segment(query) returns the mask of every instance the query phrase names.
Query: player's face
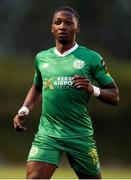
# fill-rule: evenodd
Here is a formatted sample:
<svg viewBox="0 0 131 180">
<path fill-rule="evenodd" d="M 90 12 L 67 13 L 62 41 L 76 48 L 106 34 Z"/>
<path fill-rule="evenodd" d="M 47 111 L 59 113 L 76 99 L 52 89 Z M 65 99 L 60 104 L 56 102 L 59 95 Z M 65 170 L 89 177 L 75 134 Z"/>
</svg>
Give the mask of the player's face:
<svg viewBox="0 0 131 180">
<path fill-rule="evenodd" d="M 64 44 L 75 41 L 76 35 L 79 31 L 78 21 L 76 17 L 75 17 L 73 13 L 66 11 L 60 11 L 55 14 L 53 18 L 53 22 L 51 28 L 52 33 L 53 33 L 56 40 L 57 41 L 63 44 Z"/>
</svg>

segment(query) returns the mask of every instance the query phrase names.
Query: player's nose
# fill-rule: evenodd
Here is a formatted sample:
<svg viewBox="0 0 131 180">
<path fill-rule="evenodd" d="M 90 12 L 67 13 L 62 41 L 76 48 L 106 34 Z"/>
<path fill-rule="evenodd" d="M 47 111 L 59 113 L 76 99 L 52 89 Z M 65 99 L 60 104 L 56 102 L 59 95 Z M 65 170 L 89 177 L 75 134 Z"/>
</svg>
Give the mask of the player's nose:
<svg viewBox="0 0 131 180">
<path fill-rule="evenodd" d="M 62 29 L 66 29 L 66 24 L 63 22 L 62 22 L 59 27 L 59 29 L 64 30 Z"/>
</svg>

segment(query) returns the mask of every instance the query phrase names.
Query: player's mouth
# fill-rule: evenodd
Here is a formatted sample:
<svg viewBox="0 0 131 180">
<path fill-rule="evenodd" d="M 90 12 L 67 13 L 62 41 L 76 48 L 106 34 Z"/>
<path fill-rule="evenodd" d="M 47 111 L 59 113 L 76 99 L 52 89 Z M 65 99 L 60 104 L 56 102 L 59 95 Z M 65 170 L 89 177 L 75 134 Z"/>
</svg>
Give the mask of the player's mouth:
<svg viewBox="0 0 131 180">
<path fill-rule="evenodd" d="M 57 34 L 59 35 L 57 36 L 62 37 L 67 37 L 67 33 L 63 32 L 61 32 Z"/>
</svg>

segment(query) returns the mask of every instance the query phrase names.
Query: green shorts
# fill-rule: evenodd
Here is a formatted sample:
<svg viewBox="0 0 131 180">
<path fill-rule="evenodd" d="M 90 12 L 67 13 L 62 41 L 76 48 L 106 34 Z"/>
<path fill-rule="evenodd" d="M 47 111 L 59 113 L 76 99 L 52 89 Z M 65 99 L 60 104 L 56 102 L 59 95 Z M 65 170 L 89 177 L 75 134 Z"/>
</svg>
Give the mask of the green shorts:
<svg viewBox="0 0 131 180">
<path fill-rule="evenodd" d="M 101 173 L 98 155 L 97 154 L 96 146 L 92 136 L 87 138 L 88 137 L 72 138 L 60 138 L 50 137 L 44 136 L 46 137 L 37 136 L 37 134 L 32 145 L 27 161 L 36 161 L 47 162 L 55 165 L 58 166 L 61 158 L 62 152 L 65 152 L 70 163 L 72 168 L 76 171 L 79 171 L 85 173 L 83 174 L 92 175 L 97 175 Z"/>
</svg>

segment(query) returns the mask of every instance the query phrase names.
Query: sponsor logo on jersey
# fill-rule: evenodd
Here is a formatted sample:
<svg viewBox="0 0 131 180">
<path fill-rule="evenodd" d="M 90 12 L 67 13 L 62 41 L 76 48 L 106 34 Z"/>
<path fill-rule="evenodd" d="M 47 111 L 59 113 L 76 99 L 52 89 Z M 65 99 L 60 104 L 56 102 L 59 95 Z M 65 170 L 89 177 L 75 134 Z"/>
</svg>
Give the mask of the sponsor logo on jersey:
<svg viewBox="0 0 131 180">
<path fill-rule="evenodd" d="M 52 91 L 54 88 L 54 87 L 52 83 L 51 84 L 51 80 L 48 79 L 44 81 L 44 89 L 47 89 L 49 87 Z"/>
<path fill-rule="evenodd" d="M 46 63 L 42 65 L 43 68 L 47 68 L 49 65 L 49 63 Z"/>
<path fill-rule="evenodd" d="M 58 88 L 62 88 L 60 87 L 64 88 L 68 88 L 71 87 L 73 83 L 72 78 L 73 77 L 68 77 L 64 76 L 66 77 L 57 77 L 55 81 L 54 82 L 54 86 Z"/>
<path fill-rule="evenodd" d="M 75 60 L 73 64 L 74 68 L 77 69 L 82 69 L 83 68 L 85 64 L 83 60 Z"/>
<path fill-rule="evenodd" d="M 58 90 L 58 88 L 61 89 L 62 88 L 63 89 L 67 88 L 71 88 L 73 84 L 73 79 L 72 81 L 73 77 L 69 76 L 70 77 L 64 76 L 58 76 L 60 77 L 56 77 L 53 81 L 53 79 L 46 79 L 43 84 L 44 85 L 44 89 L 47 89 L 48 88 L 52 90 L 57 88 Z"/>
</svg>

